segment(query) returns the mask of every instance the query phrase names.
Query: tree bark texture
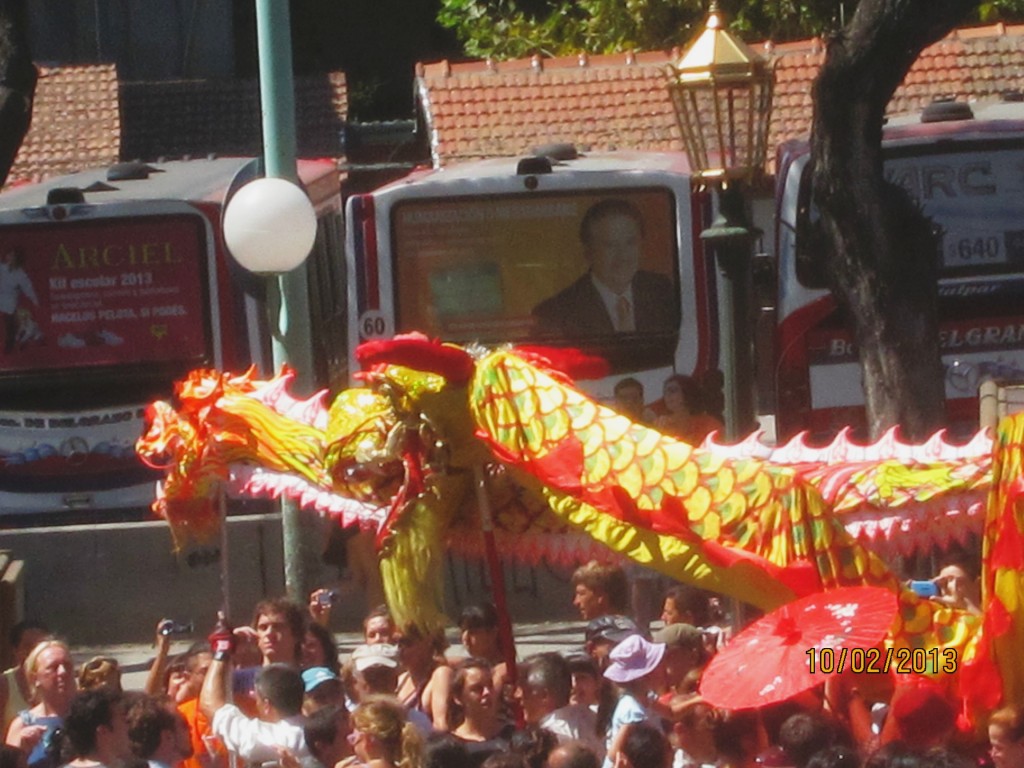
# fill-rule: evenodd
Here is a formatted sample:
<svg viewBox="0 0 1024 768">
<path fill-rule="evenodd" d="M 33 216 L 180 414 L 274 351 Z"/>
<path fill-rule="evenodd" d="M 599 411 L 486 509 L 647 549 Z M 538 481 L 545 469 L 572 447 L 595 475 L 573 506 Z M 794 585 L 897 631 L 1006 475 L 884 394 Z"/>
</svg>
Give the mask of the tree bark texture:
<svg viewBox="0 0 1024 768">
<path fill-rule="evenodd" d="M 33 102 L 38 74 L 32 59 L 27 40 L 24 12 L 18 10 L 16 2 L 0 2 L 0 187 L 5 183 L 22 142 L 30 126 Z"/>
<path fill-rule="evenodd" d="M 944 375 L 938 343 L 936 238 L 931 225 L 903 189 L 884 181 L 881 148 L 882 128 L 886 105 L 923 49 L 948 33 L 978 4 L 976 0 L 862 0 L 850 24 L 829 42 L 824 63 L 815 83 L 811 143 L 813 192 L 820 211 L 826 248 L 822 254 L 832 292 L 851 327 L 860 355 L 869 430 L 873 438 L 892 425 L 899 424 L 905 436 L 921 439 L 944 423 Z"/>
</svg>

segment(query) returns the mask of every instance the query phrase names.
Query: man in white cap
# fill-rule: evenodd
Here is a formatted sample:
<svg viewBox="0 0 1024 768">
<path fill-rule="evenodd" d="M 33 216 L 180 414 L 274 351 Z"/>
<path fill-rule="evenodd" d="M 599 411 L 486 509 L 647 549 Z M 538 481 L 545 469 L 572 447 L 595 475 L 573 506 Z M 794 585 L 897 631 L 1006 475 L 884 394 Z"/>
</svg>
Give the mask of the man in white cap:
<svg viewBox="0 0 1024 768">
<path fill-rule="evenodd" d="M 398 650 L 397 645 L 378 643 L 358 645 L 353 651 L 351 658 L 354 675 L 354 692 L 357 702 L 372 694 L 394 695 L 399 673 Z"/>
<path fill-rule="evenodd" d="M 398 667 L 398 647 L 390 644 L 365 644 L 356 647 L 351 656 L 354 671 L 355 693 L 358 701 L 369 695 L 378 694 L 393 696 L 397 686 L 399 672 Z M 431 721 L 423 712 L 415 708 L 406 707 L 408 720 L 426 737 L 433 730 Z"/>
</svg>

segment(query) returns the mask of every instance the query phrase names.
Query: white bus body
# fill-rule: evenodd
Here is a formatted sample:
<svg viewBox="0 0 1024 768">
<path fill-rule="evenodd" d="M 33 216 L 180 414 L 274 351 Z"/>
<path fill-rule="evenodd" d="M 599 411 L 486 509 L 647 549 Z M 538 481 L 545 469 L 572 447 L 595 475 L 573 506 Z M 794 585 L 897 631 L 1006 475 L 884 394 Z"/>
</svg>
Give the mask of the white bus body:
<svg viewBox="0 0 1024 768">
<path fill-rule="evenodd" d="M 704 196 L 694 196 L 685 156 L 678 153 L 618 152 L 589 154 L 548 164 L 540 158 L 487 160 L 419 173 L 347 201 L 347 266 L 350 276 L 350 350 L 365 341 L 416 330 L 445 341 L 491 344 L 528 343 L 578 347 L 609 358 L 613 375 L 603 381 L 579 383 L 597 397 L 609 399 L 615 382 L 630 375 L 644 383 L 648 402 L 660 397 L 662 381 L 671 373 L 696 374 L 715 366 L 715 350 L 711 325 L 713 289 L 696 234 L 702 226 Z M 531 312 L 537 304 L 570 284 L 587 271 L 580 241 L 580 222 L 587 208 L 606 199 L 626 199 L 642 212 L 644 233 L 640 268 L 672 280 L 677 303 L 671 328 L 655 333 L 538 335 Z"/>
</svg>

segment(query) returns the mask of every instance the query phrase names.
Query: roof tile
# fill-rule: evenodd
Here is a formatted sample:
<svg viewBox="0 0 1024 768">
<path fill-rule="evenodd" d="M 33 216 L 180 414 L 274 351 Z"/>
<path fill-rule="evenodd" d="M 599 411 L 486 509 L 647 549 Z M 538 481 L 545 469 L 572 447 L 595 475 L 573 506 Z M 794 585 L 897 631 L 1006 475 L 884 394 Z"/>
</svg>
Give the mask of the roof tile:
<svg viewBox="0 0 1024 768">
<path fill-rule="evenodd" d="M 114 65 L 41 67 L 34 102 L 32 123 L 9 175 L 8 183 L 30 181 L 116 162 L 121 158 L 153 160 L 160 156 L 203 155 L 211 152 L 256 155 L 261 151 L 258 91 L 255 81 L 167 81 L 143 83 L 119 83 Z M 296 117 L 300 155 L 306 156 L 341 156 L 340 133 L 347 110 L 345 78 L 341 72 L 296 79 Z"/>
<path fill-rule="evenodd" d="M 32 123 L 9 174 L 8 183 L 32 181 L 94 165 L 110 164 L 118 160 L 120 145 L 120 122 L 116 68 L 112 65 L 89 65 L 54 68 L 41 66 L 34 100 Z"/>
<path fill-rule="evenodd" d="M 427 97 L 423 110 L 435 131 L 433 151 L 436 164 L 494 155 L 517 155 L 554 138 L 590 144 L 593 149 L 611 148 L 682 149 L 677 127 L 666 87 L 666 66 L 679 56 L 679 51 L 650 51 L 644 52 L 491 62 L 468 62 L 444 66 L 445 62 L 420 65 L 420 85 Z M 1020 87 L 1024 61 L 1024 25 L 994 26 L 958 30 L 925 51 L 915 63 L 889 107 L 892 112 L 920 108 L 935 96 L 988 97 L 1008 87 Z M 823 41 L 812 39 L 773 46 L 776 77 L 775 107 L 771 127 L 771 144 L 809 132 L 812 84 L 824 59 Z M 479 96 L 479 131 L 494 128 L 487 142 L 476 142 L 471 135 L 451 135 L 449 118 Z"/>
</svg>

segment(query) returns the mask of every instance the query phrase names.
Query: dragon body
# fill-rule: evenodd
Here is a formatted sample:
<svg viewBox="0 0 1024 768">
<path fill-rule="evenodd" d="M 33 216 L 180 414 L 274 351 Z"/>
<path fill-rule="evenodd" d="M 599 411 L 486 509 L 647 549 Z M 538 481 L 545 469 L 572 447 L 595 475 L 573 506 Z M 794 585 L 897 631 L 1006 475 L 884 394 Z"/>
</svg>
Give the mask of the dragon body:
<svg viewBox="0 0 1024 768">
<path fill-rule="evenodd" d="M 987 682 L 1005 626 L 994 626 L 983 643 L 982 619 L 920 598 L 904 587 L 862 536 L 866 526 L 898 527 L 917 510 L 927 510 L 939 528 L 965 529 L 1006 483 L 993 473 L 991 437 L 981 436 L 963 447 L 936 440 L 922 446 L 847 447 L 843 460 L 795 442 L 772 451 L 760 446 L 690 446 L 630 420 L 579 392 L 566 374 L 586 367 L 585 361 L 566 361 L 536 349 L 466 350 L 412 335 L 360 347 L 365 386 L 342 392 L 326 410 L 321 397 L 299 402 L 287 395 L 288 372 L 268 383 L 214 372 L 194 372 L 178 389 L 179 408 L 154 403 L 152 426 L 137 446 L 141 457 L 168 470 L 153 509 L 170 522 L 179 540 L 209 532 L 217 495 L 226 489 L 245 495 L 289 494 L 308 507 L 376 530 L 386 593 L 396 617 L 430 627 L 441 624 L 439 554 L 444 547 L 478 539 L 477 484 L 483 476 L 487 502 L 505 541 L 525 540 L 535 555 L 564 559 L 610 550 L 671 577 L 728 595 L 767 610 L 817 590 L 858 584 L 888 587 L 898 594 L 900 610 L 887 642 L 896 647 L 950 649 Z M 992 551 L 1001 534 L 991 532 L 991 520 L 1006 510 L 989 504 L 985 544 Z M 931 519 L 923 516 L 915 525 L 928 529 Z"/>
</svg>

